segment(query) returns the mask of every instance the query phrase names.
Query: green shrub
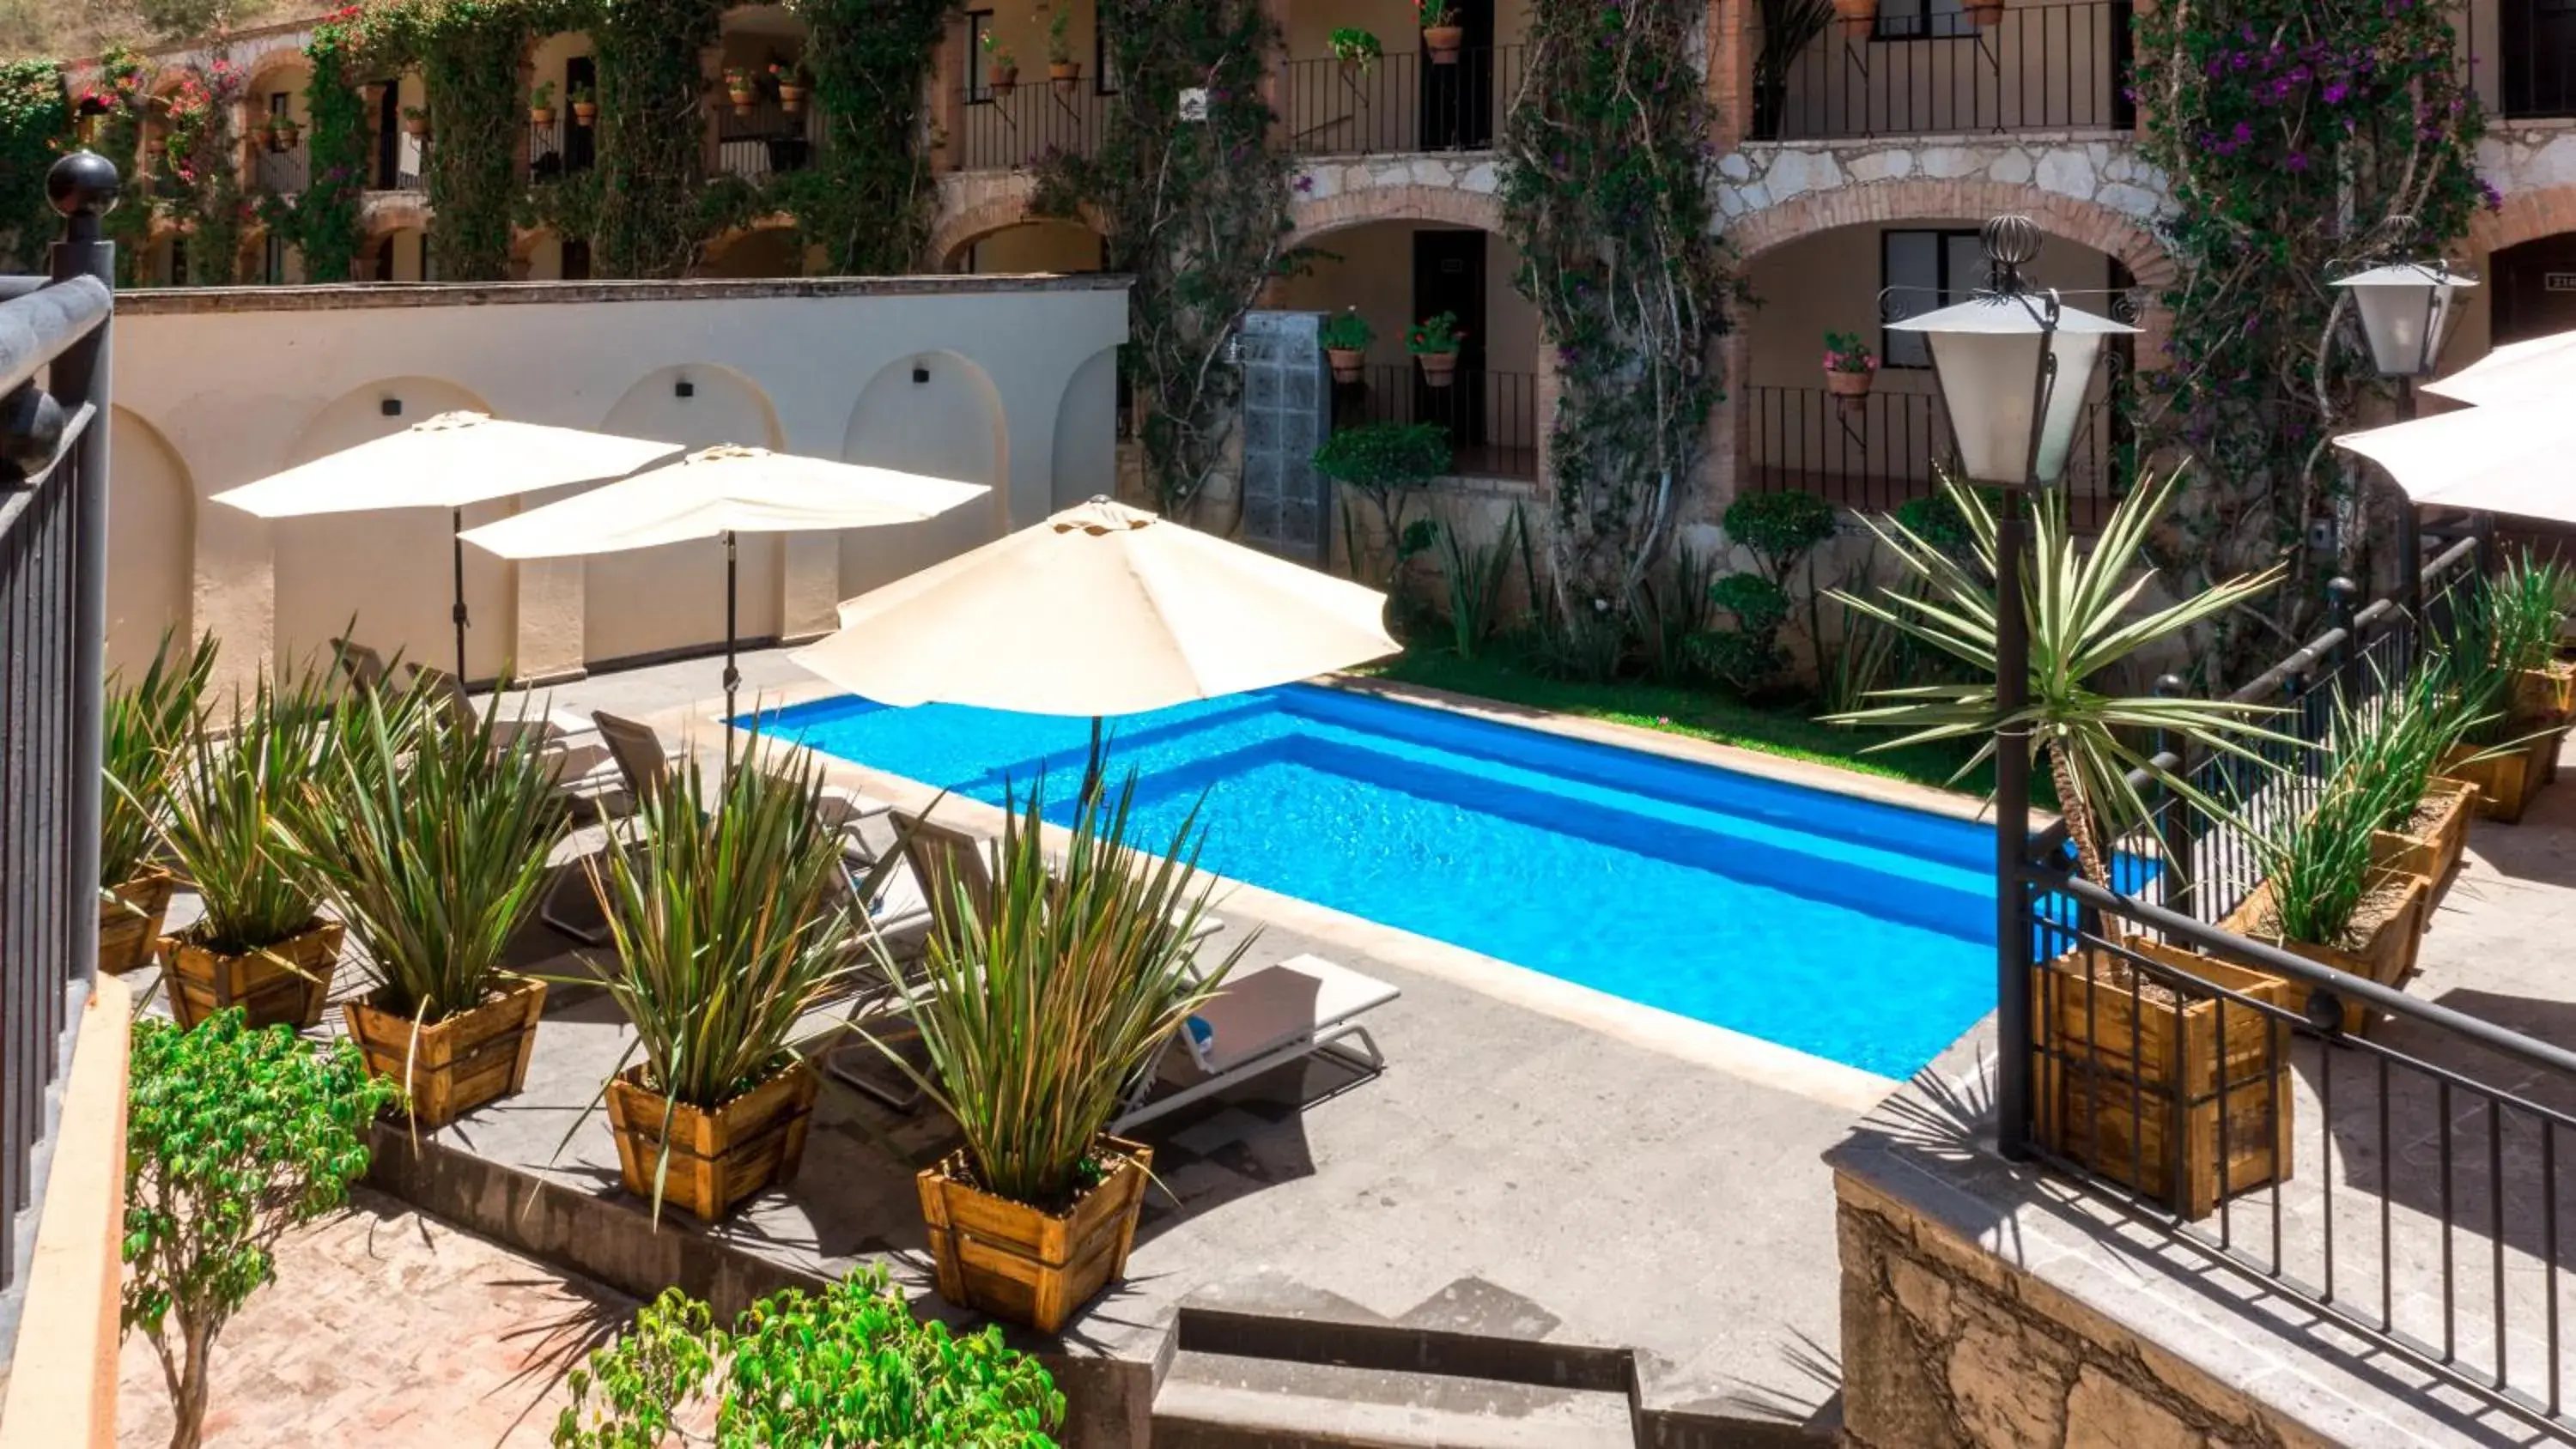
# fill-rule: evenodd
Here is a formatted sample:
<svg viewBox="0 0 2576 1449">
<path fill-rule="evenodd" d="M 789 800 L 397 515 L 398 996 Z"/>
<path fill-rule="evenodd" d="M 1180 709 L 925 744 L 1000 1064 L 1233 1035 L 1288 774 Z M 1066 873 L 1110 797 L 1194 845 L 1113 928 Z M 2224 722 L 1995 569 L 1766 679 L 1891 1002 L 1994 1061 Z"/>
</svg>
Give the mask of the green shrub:
<svg viewBox="0 0 2576 1449">
<path fill-rule="evenodd" d="M 236 954 L 280 943 L 301 931 L 315 919 L 322 892 L 308 870 L 275 847 L 284 811 L 317 775 L 335 719 L 328 692 L 318 675 L 287 670 L 274 680 L 262 677 L 247 704 L 236 701 L 227 729 L 220 736 L 203 717 L 173 751 L 168 800 L 159 832 L 180 871 L 199 893 L 204 914 L 191 930 L 200 944 L 217 953 Z"/>
<path fill-rule="evenodd" d="M 1736 572 L 1720 577 L 1709 586 L 1709 602 L 1733 618 L 1732 628 L 1702 632 L 1691 637 L 1691 657 L 1708 672 L 1746 695 L 1758 695 L 1774 685 L 1787 662 L 1777 638 L 1790 613 L 1790 600 L 1783 586 L 1758 572 Z"/>
<path fill-rule="evenodd" d="M 175 632 L 165 632 L 152 660 L 140 678 L 129 685 L 120 676 L 110 680 L 103 711 L 103 769 L 109 783 L 101 802 L 101 887 L 113 887 L 135 877 L 145 865 L 167 811 L 169 788 L 178 750 L 198 716 L 201 698 L 216 659 L 217 647 L 212 634 L 202 635 L 184 657 L 174 656 Z"/>
<path fill-rule="evenodd" d="M 1432 534 L 1408 528 L 1406 516 L 1426 485 L 1452 468 L 1453 456 L 1447 431 L 1435 425 L 1380 422 L 1345 429 L 1332 434 L 1312 456 L 1312 466 L 1323 475 L 1358 493 L 1374 512 L 1388 557 L 1379 575 L 1386 589 L 1394 593 L 1408 561 L 1433 545 Z M 1355 575 L 1361 571 L 1362 544 L 1346 501 L 1343 514 L 1345 551 Z"/>
<path fill-rule="evenodd" d="M 1374 330 L 1364 317 L 1354 309 L 1347 309 L 1329 317 L 1319 328 L 1319 345 L 1327 349 L 1365 351 L 1375 339 Z"/>
<path fill-rule="evenodd" d="M 556 1449 L 652 1449 L 673 1441 L 680 1426 L 711 1426 L 713 1435 L 685 1441 L 749 1449 L 1042 1449 L 1064 1416 L 1065 1400 L 1037 1360 L 1005 1347 L 997 1327 L 956 1338 L 943 1323 L 917 1321 L 882 1267 L 867 1267 L 814 1296 L 788 1289 L 752 1304 L 729 1331 L 715 1326 L 710 1308 L 672 1288 L 640 1310 L 633 1325 L 566 1377 L 572 1395 L 551 1436 Z"/>
<path fill-rule="evenodd" d="M 367 1076 L 356 1052 L 341 1042 L 317 1047 L 281 1027 L 247 1030 L 242 1010 L 232 1007 L 187 1032 L 156 1018 L 138 1021 L 133 1032 L 128 1114 L 123 1259 L 129 1266 L 120 1306 L 123 1329 L 141 1328 L 155 1349 L 174 1399 L 174 1449 L 198 1444 L 207 1407 L 209 1354 L 232 1315 L 274 1276 L 273 1246 L 282 1233 L 342 1205 L 349 1185 L 368 1168 L 368 1128 L 394 1091 Z"/>
<path fill-rule="evenodd" d="M 1474 659 L 1498 628 L 1504 594 L 1525 521 L 1516 505 L 1498 538 L 1487 544 L 1472 544 L 1461 538 L 1454 526 L 1438 529 L 1437 538 L 1447 583 L 1453 647 L 1461 659 Z"/>
<path fill-rule="evenodd" d="M 1795 568 L 1814 549 L 1835 536 L 1837 515 L 1834 506 L 1816 494 L 1795 490 L 1740 495 L 1726 510 L 1721 521 L 1730 540 L 1754 553 L 1765 576 L 1785 589 Z"/>
</svg>

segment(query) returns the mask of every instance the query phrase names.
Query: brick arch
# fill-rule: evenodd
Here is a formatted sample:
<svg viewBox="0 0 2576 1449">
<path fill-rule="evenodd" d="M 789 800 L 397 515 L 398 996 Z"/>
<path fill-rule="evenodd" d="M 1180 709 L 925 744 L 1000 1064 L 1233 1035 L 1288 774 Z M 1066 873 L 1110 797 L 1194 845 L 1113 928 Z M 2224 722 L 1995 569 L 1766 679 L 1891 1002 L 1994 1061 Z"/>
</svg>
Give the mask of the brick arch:
<svg viewBox="0 0 2576 1449">
<path fill-rule="evenodd" d="M 2508 192 L 2497 211 L 2479 211 L 2471 218 L 2466 241 L 2471 252 L 2488 254 L 2534 240 L 2576 230 L 2576 184 Z"/>
<path fill-rule="evenodd" d="M 2176 265 L 2159 240 L 2130 217 L 2097 203 L 1982 179 L 1909 178 L 1849 185 L 1811 193 L 1747 214 L 1725 233 L 1745 263 L 1802 236 L 1838 227 L 1883 224 L 1933 218 L 1978 218 L 2007 213 L 2027 215 L 2045 232 L 2118 258 L 2144 288 L 2162 288 L 2176 280 Z"/>
<path fill-rule="evenodd" d="M 1299 201 L 1292 206 L 1290 246 L 1304 245 L 1334 231 L 1376 222 L 1422 222 L 1473 228 L 1500 235 L 1503 229 L 1499 199 L 1491 193 L 1409 183 L 1361 187 L 1319 199 Z"/>
<path fill-rule="evenodd" d="M 242 94 L 246 97 L 260 96 L 285 71 L 302 71 L 309 84 L 311 65 L 300 44 L 281 43 L 271 45 L 248 58 L 244 64 Z M 299 92 L 305 87 L 298 85 L 291 88 Z"/>
<path fill-rule="evenodd" d="M 966 249 L 997 232 L 1035 221 L 1068 219 L 1035 215 L 1030 208 L 1036 185 L 1034 174 L 1015 173 L 1000 179 L 996 190 L 980 199 L 944 212 L 935 222 L 925 250 L 925 263 L 943 271 L 954 265 Z M 1095 212 L 1086 207 L 1073 221 L 1098 233 L 1101 229 Z"/>
</svg>

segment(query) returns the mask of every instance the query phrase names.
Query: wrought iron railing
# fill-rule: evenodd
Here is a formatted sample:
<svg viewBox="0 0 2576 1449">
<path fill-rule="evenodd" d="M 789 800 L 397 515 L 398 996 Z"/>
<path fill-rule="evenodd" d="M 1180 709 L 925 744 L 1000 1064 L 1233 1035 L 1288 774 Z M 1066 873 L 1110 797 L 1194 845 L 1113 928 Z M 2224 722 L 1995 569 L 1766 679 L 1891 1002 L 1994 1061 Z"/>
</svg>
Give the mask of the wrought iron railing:
<svg viewBox="0 0 2576 1449">
<path fill-rule="evenodd" d="M 2127 91 L 2131 37 L 2129 0 L 2074 0 L 2070 2 L 1958 7 L 1943 12 L 1928 3 L 1906 12 L 1884 5 L 1867 29 L 1856 34 L 1833 23 L 1789 56 L 1765 56 L 1766 33 L 1756 27 L 1747 39 L 1756 56 L 1752 137 L 1758 141 L 1996 131 L 2130 129 L 2136 120 Z"/>
<path fill-rule="evenodd" d="M 68 1034 L 95 974 L 98 910 L 102 671 L 105 605 L 112 244 L 101 239 L 100 214 L 114 199 L 118 175 L 108 160 L 83 151 L 56 162 L 47 188 L 69 220 L 48 278 L 0 278 L 0 1341 L 38 1210 L 40 1145 L 53 1130 L 50 1090 L 66 1060 Z"/>
<path fill-rule="evenodd" d="M 1948 425 L 1936 394 L 1878 388 L 1858 399 L 1838 399 L 1820 388 L 1756 386 L 1736 390 L 1745 465 L 1738 487 L 1741 492 L 1807 491 L 1853 511 L 1886 512 L 1935 490 L 1935 464 L 1951 455 Z M 2065 481 L 2075 525 L 2089 529 L 2125 489 L 2124 462 L 2127 451 L 2119 446 L 2119 421 L 2110 402 L 2096 399 L 2087 404 L 2071 448 Z"/>
<path fill-rule="evenodd" d="M 755 182 L 771 175 L 805 170 L 814 163 L 819 128 L 814 107 L 804 103 L 791 112 L 774 96 L 765 95 L 747 108 L 736 108 L 720 98 L 715 107 L 719 172 Z"/>
<path fill-rule="evenodd" d="M 528 164 L 531 182 L 547 182 L 588 170 L 594 165 L 596 152 L 595 127 L 582 124 L 567 114 L 559 114 L 544 123 L 531 122 L 529 128 Z"/>
<path fill-rule="evenodd" d="M 1530 374 L 1459 368 L 1446 387 L 1431 387 L 1415 364 L 1368 366 L 1361 381 L 1333 387 L 1333 421 L 1336 429 L 1377 422 L 1432 423 L 1450 434 L 1454 475 L 1527 480 L 1537 478 L 1539 434 L 1536 413 L 1536 378 Z"/>
<path fill-rule="evenodd" d="M 295 144 L 280 151 L 264 142 L 254 152 L 253 171 L 254 188 L 260 194 L 284 197 L 301 193 L 309 183 L 309 148 L 300 137 Z"/>
<path fill-rule="evenodd" d="M 1117 100 L 1116 94 L 1101 94 L 1088 76 L 1062 82 L 1021 80 L 1005 89 L 983 86 L 964 98 L 956 142 L 960 168 L 967 170 L 1007 170 L 1033 167 L 1056 155 L 1094 156 Z"/>
<path fill-rule="evenodd" d="M 1305 155 L 1350 155 L 1492 150 L 1503 133 L 1508 110 L 1522 86 L 1525 46 L 1461 48 L 1453 62 L 1437 62 L 1420 52 L 1392 54 L 1364 63 L 1329 58 L 1289 61 L 1281 78 L 1281 107 L 1290 150 Z"/>
<path fill-rule="evenodd" d="M 2561 0 L 2466 0 L 2453 9 L 2453 22 L 2462 42 L 2458 47 L 2465 80 L 2490 115 L 2510 120 L 2576 117 L 2576 6 Z"/>
</svg>

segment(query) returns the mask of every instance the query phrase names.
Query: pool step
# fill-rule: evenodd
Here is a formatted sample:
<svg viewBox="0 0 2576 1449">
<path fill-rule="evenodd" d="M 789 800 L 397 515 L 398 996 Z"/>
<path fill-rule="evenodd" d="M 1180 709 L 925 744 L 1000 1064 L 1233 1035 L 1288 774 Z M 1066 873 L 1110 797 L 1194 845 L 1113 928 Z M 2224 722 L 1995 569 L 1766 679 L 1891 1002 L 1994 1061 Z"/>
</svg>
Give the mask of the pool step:
<svg viewBox="0 0 2576 1449">
<path fill-rule="evenodd" d="M 1183 1350 L 1177 1354 L 1155 1397 L 1152 1418 L 1151 1449 L 1438 1449 L 1629 1449 L 1637 1442 L 1626 1394 L 1531 1385 L 1488 1379 Z"/>
</svg>

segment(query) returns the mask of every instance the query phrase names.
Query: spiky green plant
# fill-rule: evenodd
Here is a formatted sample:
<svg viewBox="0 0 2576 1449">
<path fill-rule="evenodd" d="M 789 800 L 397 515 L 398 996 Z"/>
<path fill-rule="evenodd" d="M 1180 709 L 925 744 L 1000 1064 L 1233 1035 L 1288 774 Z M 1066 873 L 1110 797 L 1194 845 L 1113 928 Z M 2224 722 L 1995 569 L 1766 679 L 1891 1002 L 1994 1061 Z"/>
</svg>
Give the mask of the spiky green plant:
<svg viewBox="0 0 2576 1449">
<path fill-rule="evenodd" d="M 157 834 L 202 899 L 203 917 L 193 930 L 198 943 L 221 954 L 240 954 L 277 944 L 302 931 L 315 917 L 322 890 L 310 870 L 278 847 L 281 813 L 316 776 L 324 741 L 330 736 L 333 712 L 328 692 L 318 674 L 290 667 L 256 681 L 248 699 L 234 698 L 227 728 L 219 732 L 203 711 L 173 752 L 167 806 Z"/>
<path fill-rule="evenodd" d="M 2035 757 L 2045 761 L 2084 877 L 2107 888 L 2106 839 L 2120 824 L 2142 818 L 2147 808 L 2127 776 L 2139 770 L 2196 807 L 2223 817 L 2230 812 L 2179 772 L 2160 769 L 2133 741 L 2163 736 L 2267 765 L 2250 743 L 2300 744 L 2260 723 L 2280 711 L 2232 701 L 2116 695 L 2101 687 L 2122 661 L 2251 601 L 2279 583 L 2280 567 L 2230 580 L 2159 610 L 2138 603 L 2155 576 L 2142 562 L 2146 538 L 2177 495 L 2180 472 L 2124 496 L 2089 550 L 2070 531 L 2063 489 L 2042 490 L 2035 501 L 2024 568 L 2024 609 L 2030 644 L 2028 703 L 2009 719 L 1999 719 L 1996 695 L 1996 518 L 1982 494 L 1945 477 L 1941 489 L 1974 540 L 1967 561 L 1894 519 L 1866 519 L 1874 534 L 1923 585 L 1919 593 L 1883 588 L 1874 600 L 1835 590 L 1833 598 L 1968 666 L 1970 679 L 1872 691 L 1882 705 L 1829 716 L 1828 721 L 1904 730 L 1873 750 L 1967 738 L 1984 740 L 1961 777 L 1992 756 L 2001 725 L 2027 727 Z"/>
<path fill-rule="evenodd" d="M 2421 664 L 2393 686 L 2379 690 L 2375 697 L 2356 708 L 2338 695 L 2333 733 L 2335 780 L 2361 791 L 2372 803 L 2367 813 L 2375 829 L 2398 829 L 2411 820 L 2422 803 L 2443 753 L 2456 741 L 2437 669 Z"/>
<path fill-rule="evenodd" d="M 375 1006 L 426 1026 L 477 1006 L 499 981 L 510 941 L 539 904 L 548 853 L 567 818 L 532 732 L 496 745 L 497 695 L 474 729 L 433 725 L 411 697 L 378 690 L 345 698 L 319 769 L 282 811 L 280 845 L 321 887 L 371 962 L 379 983 Z"/>
<path fill-rule="evenodd" d="M 202 634 L 183 656 L 175 653 L 176 631 L 164 631 L 153 658 L 140 677 L 129 684 L 120 675 L 110 680 L 103 708 L 103 769 L 112 786 L 101 793 L 101 888 L 111 888 L 137 876 L 154 845 L 156 826 L 165 812 L 174 756 L 195 720 L 218 653 L 212 634 Z"/>
<path fill-rule="evenodd" d="M 1077 1197 L 1098 1136 L 1114 1118 L 1127 1092 L 1242 955 L 1247 940 L 1202 973 L 1191 939 L 1206 911 L 1210 889 L 1198 883 L 1196 810 L 1158 857 L 1130 850 L 1134 774 L 1116 792 L 1082 791 L 1061 866 L 1051 864 L 1043 841 L 1044 791 L 1036 786 L 1007 813 L 987 908 L 962 881 L 925 883 L 957 895 L 953 925 L 933 932 L 925 954 L 925 988 L 909 1014 L 931 1064 L 925 1071 L 878 1043 L 959 1126 L 978 1185 L 994 1195 L 1055 1212 Z"/>
<path fill-rule="evenodd" d="M 2485 581 L 2479 593 L 2480 611 L 2487 617 L 2494 663 L 2508 673 L 2540 669 L 2554 659 L 2572 599 L 2576 599 L 2576 572 L 2553 560 L 2540 562 L 2526 552 L 2508 560 L 2497 575 Z"/>
<path fill-rule="evenodd" d="M 1507 517 L 1503 532 L 1491 543 L 1479 544 L 1466 541 L 1455 526 L 1441 526 L 1437 536 L 1447 590 L 1453 647 L 1461 659 L 1474 659 L 1499 626 L 1503 599 L 1517 547 L 1517 534 L 1524 524 L 1518 506 Z"/>
<path fill-rule="evenodd" d="M 2330 776 L 2313 809 L 2282 826 L 2258 834 L 2256 852 L 2265 872 L 2277 928 L 2289 940 L 2339 948 L 2373 882 L 2372 833 L 2379 828 L 2386 801 L 2370 782 L 2354 774 L 2340 771 Z"/>
</svg>

